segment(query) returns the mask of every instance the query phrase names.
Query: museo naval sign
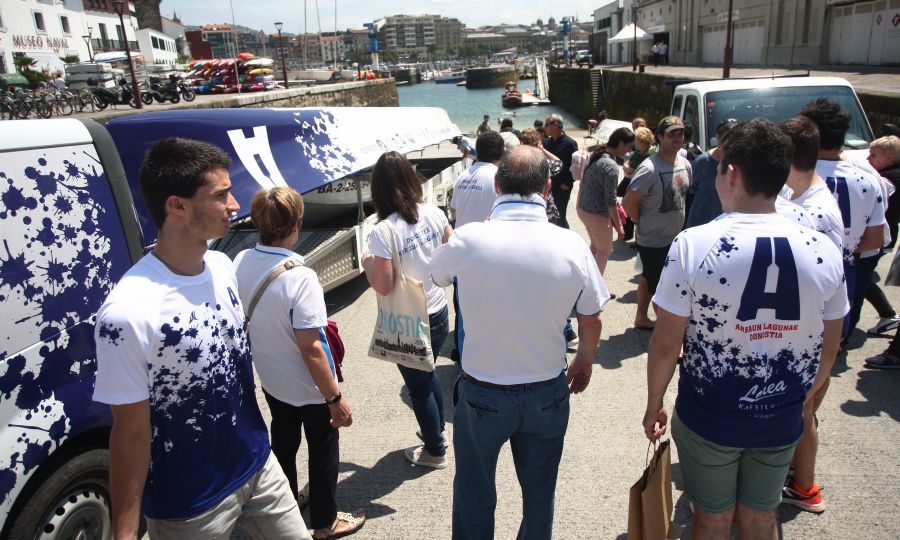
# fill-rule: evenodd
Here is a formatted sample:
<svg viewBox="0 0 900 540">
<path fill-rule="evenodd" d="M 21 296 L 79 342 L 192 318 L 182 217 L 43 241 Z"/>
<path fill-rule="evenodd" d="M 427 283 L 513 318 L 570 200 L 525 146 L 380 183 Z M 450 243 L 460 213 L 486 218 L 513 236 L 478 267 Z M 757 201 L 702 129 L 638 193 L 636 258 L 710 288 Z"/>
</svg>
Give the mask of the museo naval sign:
<svg viewBox="0 0 900 540">
<path fill-rule="evenodd" d="M 37 50 L 51 50 L 59 53 L 61 49 L 69 49 L 67 38 L 63 38 L 35 35 L 13 35 L 12 38 L 14 48 Z"/>
</svg>

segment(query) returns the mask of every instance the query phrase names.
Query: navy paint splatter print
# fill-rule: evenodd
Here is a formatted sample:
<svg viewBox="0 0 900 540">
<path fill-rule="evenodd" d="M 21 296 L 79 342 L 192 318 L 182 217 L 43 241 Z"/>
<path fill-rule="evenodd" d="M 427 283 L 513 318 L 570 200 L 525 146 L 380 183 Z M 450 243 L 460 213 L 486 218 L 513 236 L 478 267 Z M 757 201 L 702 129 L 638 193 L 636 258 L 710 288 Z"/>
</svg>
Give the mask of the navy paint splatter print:
<svg viewBox="0 0 900 540">
<path fill-rule="evenodd" d="M 109 409 L 91 400 L 96 365 L 91 318 L 116 282 L 130 265 L 116 210 L 96 152 L 90 145 L 45 150 L 38 158 L 34 152 L 6 152 L 0 172 L 0 225 L 3 237 L 0 246 L 0 297 L 8 324 L 3 324 L 0 336 L 0 415 L 6 420 L 0 440 L 0 515 L 6 513 L 31 472 L 72 433 L 109 424 Z"/>
</svg>

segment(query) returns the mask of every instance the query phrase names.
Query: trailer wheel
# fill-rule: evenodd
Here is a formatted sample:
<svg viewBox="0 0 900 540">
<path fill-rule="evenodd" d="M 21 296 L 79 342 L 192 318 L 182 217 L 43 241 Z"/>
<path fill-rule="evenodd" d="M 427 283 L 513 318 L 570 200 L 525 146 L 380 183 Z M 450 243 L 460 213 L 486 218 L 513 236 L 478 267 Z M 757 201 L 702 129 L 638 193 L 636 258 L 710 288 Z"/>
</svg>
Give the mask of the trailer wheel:
<svg viewBox="0 0 900 540">
<path fill-rule="evenodd" d="M 44 540 L 56 540 L 76 538 L 88 540 L 108 540 L 112 538 L 109 485 L 109 452 L 105 449 L 94 449 L 78 454 L 65 462 L 50 474 L 31 494 L 27 503 L 14 519 L 8 538 Z"/>
</svg>

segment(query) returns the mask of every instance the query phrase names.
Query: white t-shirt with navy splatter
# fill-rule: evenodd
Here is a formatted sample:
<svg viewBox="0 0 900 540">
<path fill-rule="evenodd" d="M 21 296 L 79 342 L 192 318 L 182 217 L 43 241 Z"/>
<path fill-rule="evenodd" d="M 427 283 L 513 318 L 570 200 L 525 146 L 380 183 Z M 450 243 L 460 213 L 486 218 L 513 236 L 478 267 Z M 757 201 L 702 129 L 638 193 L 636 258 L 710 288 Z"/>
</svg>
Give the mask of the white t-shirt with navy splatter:
<svg viewBox="0 0 900 540">
<path fill-rule="evenodd" d="M 885 224 L 885 203 L 881 190 L 880 179 L 869 172 L 845 160 L 820 160 L 816 164 L 816 173 L 823 178 L 837 202 L 842 218 L 844 229 L 843 256 L 848 263 L 852 263 L 854 253 L 858 247 L 866 228 Z"/>
<path fill-rule="evenodd" d="M 691 318 L 684 340 L 684 357 L 681 365 L 676 409 L 681 420 L 698 435 L 721 445 L 744 448 L 785 446 L 796 441 L 802 433 L 802 403 L 817 373 L 822 348 L 823 320 L 841 319 L 849 310 L 840 251 L 822 233 L 800 226 L 779 214 L 728 213 L 711 222 L 679 233 L 672 246 L 653 302 L 675 315 Z"/>
<path fill-rule="evenodd" d="M 842 216 L 835 199 L 824 182 L 811 186 L 799 196 L 794 197 L 794 191 L 786 185 L 778 197 L 804 209 L 813 221 L 815 230 L 823 233 L 838 247 L 843 251 L 844 233 Z"/>
<path fill-rule="evenodd" d="M 95 332 L 98 366 L 94 400 L 113 405 L 150 401 L 151 462 L 142 500 L 142 513 L 154 519 L 180 519 L 208 510 L 241 485 L 264 464 L 270 453 L 267 431 L 256 402 L 252 369 L 244 326 L 244 317 L 232 264 L 225 254 L 210 251 L 204 255 L 204 272 L 193 277 L 174 274 L 155 255 L 147 255 L 126 273 L 98 312 Z"/>
</svg>

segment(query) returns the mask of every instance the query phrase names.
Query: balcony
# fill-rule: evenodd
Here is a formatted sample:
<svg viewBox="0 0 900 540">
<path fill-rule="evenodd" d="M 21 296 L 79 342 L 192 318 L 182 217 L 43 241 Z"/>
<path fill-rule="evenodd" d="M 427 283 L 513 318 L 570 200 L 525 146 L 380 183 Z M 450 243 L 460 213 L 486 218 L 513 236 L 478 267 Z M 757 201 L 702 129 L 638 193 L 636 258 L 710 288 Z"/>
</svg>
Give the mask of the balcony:
<svg viewBox="0 0 900 540">
<path fill-rule="evenodd" d="M 109 39 L 95 38 L 91 40 L 92 48 L 96 51 L 116 51 L 125 49 L 125 41 L 116 39 Z M 133 51 L 138 51 L 139 49 L 138 41 L 128 41 L 129 48 Z"/>
</svg>

